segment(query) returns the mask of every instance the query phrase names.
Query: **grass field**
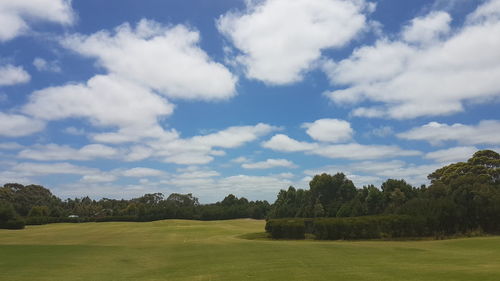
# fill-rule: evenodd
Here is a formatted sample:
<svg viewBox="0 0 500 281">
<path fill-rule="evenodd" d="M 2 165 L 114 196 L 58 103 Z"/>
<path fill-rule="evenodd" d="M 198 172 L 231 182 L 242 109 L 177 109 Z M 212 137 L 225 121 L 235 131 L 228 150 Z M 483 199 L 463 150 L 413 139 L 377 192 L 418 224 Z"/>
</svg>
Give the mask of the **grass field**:
<svg viewBox="0 0 500 281">
<path fill-rule="evenodd" d="M 360 241 L 356 242 L 338 241 L 328 242 L 310 241 L 274 241 L 263 239 L 243 239 L 240 235 L 262 232 L 264 221 L 246 220 L 216 221 L 211 222 L 168 220 L 146 223 L 109 223 L 55 224 L 40 226 L 30 226 L 20 231 L 0 230 L 0 281 L 34 280 L 59 281 L 83 280 L 87 281 L 110 280 L 239 280 L 365 280 L 370 281 L 393 280 L 467 280 L 500 281 L 500 237 L 490 237 L 432 241 Z"/>
</svg>

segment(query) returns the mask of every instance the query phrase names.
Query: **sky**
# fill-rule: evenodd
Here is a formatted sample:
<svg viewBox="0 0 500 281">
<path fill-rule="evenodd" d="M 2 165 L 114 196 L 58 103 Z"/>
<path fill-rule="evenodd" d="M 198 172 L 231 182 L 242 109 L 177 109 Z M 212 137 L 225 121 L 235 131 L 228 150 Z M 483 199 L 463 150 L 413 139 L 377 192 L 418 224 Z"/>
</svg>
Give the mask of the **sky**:
<svg viewBox="0 0 500 281">
<path fill-rule="evenodd" d="M 369 184 L 379 185 L 389 178 L 403 179 L 415 186 L 428 184 L 427 175 L 442 166 L 470 158 L 475 151 L 482 149 L 500 150 L 500 0 L 314 0 L 106 0 L 0 0 L 0 183 L 42 184 L 59 197 L 132 198 L 148 193 L 191 193 L 204 203 L 220 201 L 230 193 L 250 199 L 274 201 L 279 190 L 293 186 L 304 189 L 315 174 L 343 172 L 359 188 Z"/>
</svg>

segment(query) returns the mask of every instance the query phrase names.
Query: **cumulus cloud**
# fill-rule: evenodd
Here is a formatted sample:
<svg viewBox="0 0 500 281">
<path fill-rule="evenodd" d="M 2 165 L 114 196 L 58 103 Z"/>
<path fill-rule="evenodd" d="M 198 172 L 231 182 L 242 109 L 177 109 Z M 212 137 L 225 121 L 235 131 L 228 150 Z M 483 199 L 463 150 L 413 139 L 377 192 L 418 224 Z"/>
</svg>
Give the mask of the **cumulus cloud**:
<svg viewBox="0 0 500 281">
<path fill-rule="evenodd" d="M 56 120 L 68 118 L 87 118 L 93 125 L 101 127 L 117 127 L 123 130 L 134 131 L 138 130 L 142 132 L 157 125 L 157 121 L 160 116 L 170 115 L 173 111 L 173 106 L 150 90 L 113 75 L 98 75 L 93 77 L 85 84 L 71 84 L 63 86 L 52 87 L 36 91 L 30 96 L 29 101 L 21 110 L 25 113 L 42 120 Z"/>
<path fill-rule="evenodd" d="M 42 58 L 37 57 L 33 60 L 33 64 L 38 71 L 60 72 L 61 72 L 61 68 L 58 61 L 48 61 Z"/>
<path fill-rule="evenodd" d="M 465 161 L 470 158 L 471 158 L 474 153 L 478 151 L 477 147 L 469 146 L 463 146 L 459 147 L 454 147 L 431 152 L 427 153 L 424 158 L 433 160 L 440 163 L 450 163 L 454 162 Z"/>
<path fill-rule="evenodd" d="M 0 136 L 11 137 L 18 137 L 30 135 L 37 132 L 42 131 L 45 127 L 45 123 L 41 121 L 30 118 L 23 115 L 15 114 L 8 114 L 0 112 L 0 124 L 2 124 L 0 127 Z"/>
<path fill-rule="evenodd" d="M 129 177 L 149 177 L 160 176 L 165 175 L 165 172 L 156 169 L 141 167 L 137 167 L 135 168 L 129 169 L 122 172 L 122 175 Z"/>
<path fill-rule="evenodd" d="M 153 141 L 148 144 L 155 152 L 155 157 L 160 157 L 166 162 L 189 165 L 196 164 L 205 164 L 210 162 L 214 159 L 213 156 L 219 156 L 221 151 L 215 148 L 236 148 L 253 141 L 278 129 L 279 128 L 266 124 L 260 123 L 254 126 L 234 126 L 211 134 L 196 136 L 189 138 L 177 138 L 170 141 Z"/>
<path fill-rule="evenodd" d="M 221 64 L 213 61 L 199 46 L 200 36 L 198 32 L 190 29 L 183 25 L 171 26 L 164 26 L 159 23 L 142 19 L 135 28 L 126 23 L 119 26 L 112 32 L 104 30 L 91 35 L 74 35 L 64 38 L 61 43 L 66 47 L 84 56 L 96 58 L 99 64 L 110 72 L 155 90 L 171 98 L 211 100 L 231 98 L 235 93 L 236 78 L 228 69 Z"/>
<path fill-rule="evenodd" d="M 451 16 L 448 13 L 440 11 L 441 12 L 432 12 L 428 15 L 424 17 L 419 17 L 412 20 L 410 25 L 406 26 L 403 30 L 402 36 L 404 41 L 414 43 L 419 43 L 426 44 L 434 42 L 436 40 L 440 39 L 440 37 L 449 33 L 450 29 Z"/>
<path fill-rule="evenodd" d="M 307 128 L 306 133 L 312 138 L 318 141 L 327 142 L 340 142 L 347 141 L 351 139 L 353 134 L 353 130 L 349 122 L 343 120 L 335 119 L 319 119 L 312 123 L 304 123 L 302 127 Z"/>
<path fill-rule="evenodd" d="M 267 141 L 263 142 L 262 145 L 265 148 L 283 152 L 290 152 L 311 151 L 317 149 L 318 145 L 314 143 L 303 142 L 293 139 L 286 135 L 282 134 L 277 134 Z"/>
<path fill-rule="evenodd" d="M 0 144 L 0 149 L 3 150 L 16 150 L 21 149 L 25 146 L 19 144 L 15 142 L 3 142 L 1 143 Z"/>
<path fill-rule="evenodd" d="M 217 23 L 219 31 L 230 40 L 233 45 L 242 52 L 234 59 L 245 67 L 247 77 L 260 80 L 270 84 L 286 84 L 300 81 L 307 70 L 311 69 L 316 61 L 320 59 L 322 50 L 342 47 L 352 40 L 367 25 L 365 13 L 373 10 L 375 5 L 362 0 L 356 1 L 332 0 L 317 0 L 313 1 L 303 0 L 290 1 L 284 0 L 269 0 L 265 1 L 247 1 L 246 11 L 240 12 L 230 12 L 220 17 Z"/>
<path fill-rule="evenodd" d="M 29 81 L 30 81 L 31 77 L 23 68 L 23 67 L 11 65 L 12 64 L 8 64 L 6 65 L 0 65 L 0 86 L 8 86 L 12 85 L 25 83 Z"/>
<path fill-rule="evenodd" d="M 81 175 L 94 174 L 100 171 L 97 169 L 74 165 L 69 163 L 31 163 L 27 162 L 25 163 L 20 163 L 13 166 L 11 170 L 19 173 L 26 176 L 41 176 L 59 174 L 66 174 Z"/>
<path fill-rule="evenodd" d="M 99 158 L 114 158 L 119 154 L 117 149 L 100 144 L 93 144 L 87 145 L 79 149 L 75 149 L 66 145 L 49 144 L 47 145 L 38 145 L 31 148 L 25 149 L 19 152 L 18 157 L 26 159 L 29 159 L 41 161 L 51 161 L 74 160 L 84 161 L 89 160 L 93 160 Z"/>
<path fill-rule="evenodd" d="M 71 0 L 39 0 L 35 1 L 31 0 L 16 0 L 14 1 L 0 1 L 0 42 L 9 40 L 28 31 L 31 22 L 42 21 L 52 22 L 65 25 L 72 24 L 74 21 L 75 17 L 71 7 Z"/>
<path fill-rule="evenodd" d="M 297 167 L 294 163 L 288 160 L 284 159 L 267 159 L 267 160 L 259 162 L 251 163 L 246 163 L 242 164 L 242 167 L 246 169 L 269 169 L 278 167 L 295 168 Z"/>
<path fill-rule="evenodd" d="M 335 159 L 346 159 L 355 160 L 372 159 L 389 158 L 403 156 L 416 156 L 421 154 L 421 152 L 414 150 L 406 150 L 394 145 L 365 145 L 356 143 L 340 144 L 330 145 L 332 144 L 318 143 L 300 142 L 285 135 L 280 134 L 274 136 L 268 141 L 264 142 L 262 146 L 276 151 L 285 152 L 306 152 L 304 153 Z"/>
<path fill-rule="evenodd" d="M 431 122 L 423 126 L 414 128 L 406 132 L 396 134 L 400 138 L 410 140 L 417 140 L 426 141 L 434 145 L 438 145 L 447 141 L 454 141 L 459 143 L 468 145 L 487 144 L 497 145 L 500 144 L 500 121 L 496 120 L 484 120 L 475 125 L 466 125 L 458 123 L 450 125 L 436 122 Z"/>
<path fill-rule="evenodd" d="M 464 105 L 469 102 L 480 103 L 493 100 L 500 96 L 500 55 L 496 50 L 500 49 L 500 37 L 491 35 L 500 33 L 500 9 L 499 0 L 485 2 L 470 16 L 468 22 L 452 32 L 447 26 L 449 22 L 449 15 L 443 12 L 432 12 L 425 17 L 414 19 L 409 27 L 404 28 L 401 36 L 392 41 L 384 37 L 371 46 L 363 46 L 355 50 L 349 58 L 336 62 L 331 61 L 323 66 L 333 85 L 346 87 L 325 94 L 337 104 L 356 104 L 368 101 L 376 103 L 376 105 L 356 108 L 352 113 L 356 116 L 407 119 L 422 116 L 447 115 L 463 111 Z"/>
</svg>

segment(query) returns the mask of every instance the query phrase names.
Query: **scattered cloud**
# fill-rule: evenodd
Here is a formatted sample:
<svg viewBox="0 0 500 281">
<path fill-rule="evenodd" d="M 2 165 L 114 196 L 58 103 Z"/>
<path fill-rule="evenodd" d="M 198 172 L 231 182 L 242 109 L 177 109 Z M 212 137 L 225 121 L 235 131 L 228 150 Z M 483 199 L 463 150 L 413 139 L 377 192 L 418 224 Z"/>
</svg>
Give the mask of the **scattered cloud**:
<svg viewBox="0 0 500 281">
<path fill-rule="evenodd" d="M 125 141 L 132 138 L 138 138 L 143 135 L 148 136 L 149 132 L 158 126 L 157 122 L 159 117 L 170 115 L 173 111 L 173 106 L 165 100 L 148 89 L 113 75 L 98 75 L 93 77 L 85 84 L 69 84 L 64 86 L 52 87 L 36 91 L 30 96 L 29 101 L 22 109 L 23 112 L 36 118 L 49 121 L 70 118 L 85 118 L 97 127 L 118 127 L 120 135 Z M 97 138 L 112 138 L 108 135 L 94 137 Z"/>
<path fill-rule="evenodd" d="M 26 83 L 30 81 L 31 77 L 23 68 L 23 67 L 11 65 L 12 64 L 8 64 L 4 65 L 0 65 L 0 86 L 8 86 L 18 84 Z"/>
<path fill-rule="evenodd" d="M 15 114 L 8 114 L 0 112 L 0 124 L 2 124 L 0 127 L 0 136 L 11 137 L 20 137 L 30 135 L 34 133 L 42 131 L 45 127 L 45 123 L 41 121 L 32 119 L 23 115 Z"/>
<path fill-rule="evenodd" d="M 212 60 L 199 46 L 200 36 L 198 31 L 192 30 L 183 25 L 171 26 L 164 26 L 157 22 L 143 19 L 133 28 L 127 23 L 120 25 L 112 32 L 103 30 L 88 36 L 79 34 L 68 36 L 61 41 L 62 45 L 84 56 L 96 58 L 99 64 L 110 72 L 114 74 L 159 92 L 167 97 L 192 100 L 217 100 L 230 98 L 235 95 L 237 78 L 223 65 Z"/>
<path fill-rule="evenodd" d="M 288 160 L 284 159 L 267 159 L 267 160 L 259 162 L 251 163 L 246 163 L 242 164 L 242 167 L 246 169 L 270 169 L 278 167 L 295 168 L 297 167 L 294 163 Z"/>
<path fill-rule="evenodd" d="M 28 31 L 31 22 L 45 21 L 68 25 L 74 22 L 75 16 L 71 7 L 71 0 L 39 0 L 35 1 L 31 0 L 16 0 L 14 1 L 0 1 L 0 42 L 10 40 Z"/>
<path fill-rule="evenodd" d="M 74 165 L 70 163 L 35 163 L 26 162 L 14 165 L 11 170 L 19 173 L 25 176 L 40 176 L 60 174 L 60 175 L 65 174 L 82 175 L 95 174 L 100 171 L 97 169 Z"/>
<path fill-rule="evenodd" d="M 263 147 L 282 152 L 304 152 L 307 154 L 320 156 L 335 159 L 346 159 L 355 160 L 372 159 L 389 158 L 403 156 L 416 156 L 421 154 L 421 152 L 414 150 L 404 150 L 394 145 L 364 145 L 356 143 L 340 144 L 330 145 L 332 144 L 318 143 L 300 142 L 282 134 L 274 135 L 270 140 L 262 143 Z"/>
<path fill-rule="evenodd" d="M 499 1 L 486 1 L 470 16 L 466 24 L 454 30 L 449 29 L 450 16 L 443 12 L 431 12 L 427 16 L 414 19 L 411 24 L 403 29 L 402 35 L 394 40 L 390 40 L 384 37 L 371 46 L 363 46 L 356 49 L 349 58 L 336 62 L 330 61 L 323 66 L 333 85 L 346 87 L 325 94 L 337 104 L 357 104 L 368 100 L 378 105 L 357 108 L 352 111 L 354 116 L 375 117 L 384 117 L 398 119 L 406 119 L 425 116 L 448 115 L 464 111 L 464 104 L 469 102 L 482 103 L 493 100 L 500 96 L 500 66 L 500 54 L 495 50 L 500 49 L 500 38 L 490 35 L 500 33 L 500 8 Z"/>
<path fill-rule="evenodd" d="M 0 150 L 16 150 L 24 148 L 24 146 L 19 144 L 15 142 L 4 142 L 0 143 Z"/>
<path fill-rule="evenodd" d="M 42 161 L 63 161 L 70 160 L 83 161 L 94 160 L 100 158 L 116 158 L 119 153 L 117 149 L 100 144 L 93 144 L 87 145 L 79 149 L 75 149 L 66 145 L 49 144 L 47 145 L 37 145 L 23 150 L 19 152 L 18 157 L 28 159 Z"/>
<path fill-rule="evenodd" d="M 500 129 L 500 121 L 496 120 L 484 120 L 475 125 L 466 125 L 458 123 L 451 125 L 444 124 L 436 122 L 431 122 L 423 126 L 414 128 L 406 132 L 397 134 L 398 138 L 409 140 L 417 140 L 426 141 L 434 145 L 439 145 L 447 141 L 452 141 L 468 145 L 487 144 L 496 145 L 500 144 L 500 134 L 498 133 Z"/>
<path fill-rule="evenodd" d="M 459 147 L 454 147 L 431 152 L 427 153 L 424 158 L 433 160 L 440 163 L 450 163 L 464 161 L 472 157 L 473 154 L 479 150 L 475 147 L 471 146 L 463 146 Z"/>
<path fill-rule="evenodd" d="M 382 127 L 374 128 L 370 133 L 371 135 L 379 137 L 385 137 L 390 136 L 394 134 L 394 131 L 392 127 L 390 126 L 380 126 Z"/>
<path fill-rule="evenodd" d="M 129 177 L 152 177 L 165 175 L 165 172 L 156 169 L 141 167 L 137 167 L 135 168 L 129 169 L 122 172 L 122 175 Z"/>
<path fill-rule="evenodd" d="M 438 12 L 434 11 L 424 17 L 417 17 L 412 20 L 410 25 L 404 27 L 402 35 L 404 41 L 411 43 L 422 44 L 430 44 L 437 41 L 443 36 L 449 34 L 450 30 L 450 23 L 452 19 L 448 13 L 440 11 Z"/>
<path fill-rule="evenodd" d="M 321 58 L 322 50 L 333 48 L 339 48 L 350 42 L 361 31 L 367 26 L 365 13 L 372 12 L 376 5 L 365 1 L 319 0 L 312 1 L 300 0 L 291 2 L 286 0 L 268 0 L 266 1 L 247 1 L 246 11 L 240 12 L 229 12 L 219 18 L 217 24 L 219 31 L 230 40 L 235 47 L 242 52 L 233 59 L 245 67 L 247 77 L 260 80 L 270 84 L 288 84 L 302 80 L 304 73 L 313 68 L 316 61 Z"/>
<path fill-rule="evenodd" d="M 318 148 L 318 144 L 306 142 L 298 141 L 289 137 L 289 136 L 282 134 L 276 134 L 269 140 L 262 143 L 262 147 L 278 151 L 285 152 L 293 152 L 310 151 L 314 150 Z"/>
<path fill-rule="evenodd" d="M 60 72 L 61 72 L 61 68 L 59 62 L 55 60 L 53 61 L 48 61 L 42 58 L 38 57 L 37 57 L 33 60 L 33 64 L 38 71 Z"/>
<path fill-rule="evenodd" d="M 307 129 L 306 132 L 309 136 L 315 140 L 323 142 L 342 142 L 351 140 L 352 136 L 354 132 L 349 122 L 343 120 L 335 119 L 319 119 L 312 123 L 305 123 L 301 126 Z"/>
</svg>

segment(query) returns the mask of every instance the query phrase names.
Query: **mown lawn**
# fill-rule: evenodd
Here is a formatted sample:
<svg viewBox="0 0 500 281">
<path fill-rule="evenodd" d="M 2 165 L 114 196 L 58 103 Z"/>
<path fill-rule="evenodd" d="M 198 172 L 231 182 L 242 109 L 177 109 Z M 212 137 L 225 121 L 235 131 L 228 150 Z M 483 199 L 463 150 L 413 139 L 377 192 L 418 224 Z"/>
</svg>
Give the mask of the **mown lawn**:
<svg viewBox="0 0 500 281">
<path fill-rule="evenodd" d="M 467 280 L 500 281 L 500 237 L 489 237 L 432 241 L 359 241 L 355 242 L 341 241 L 326 242 L 312 241 L 276 241 L 261 239 L 252 240 L 242 239 L 241 235 L 263 231 L 264 221 L 240 220 L 205 222 L 173 220 L 144 223 L 106 223 L 56 224 L 40 226 L 30 226 L 21 231 L 0 230 L 0 281 L 33 281 L 38 280 L 59 281 L 83 280 L 87 281 L 112 280 L 281 280 L 289 281 L 298 280 L 364 280 L 371 281 L 394 280 Z"/>
</svg>

